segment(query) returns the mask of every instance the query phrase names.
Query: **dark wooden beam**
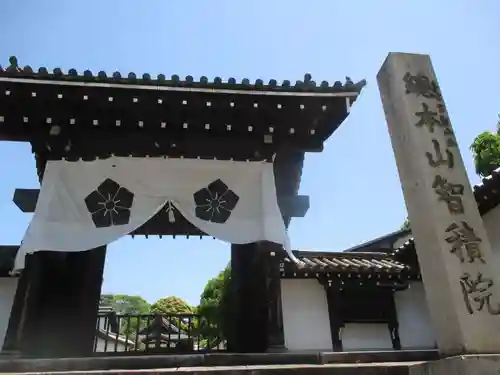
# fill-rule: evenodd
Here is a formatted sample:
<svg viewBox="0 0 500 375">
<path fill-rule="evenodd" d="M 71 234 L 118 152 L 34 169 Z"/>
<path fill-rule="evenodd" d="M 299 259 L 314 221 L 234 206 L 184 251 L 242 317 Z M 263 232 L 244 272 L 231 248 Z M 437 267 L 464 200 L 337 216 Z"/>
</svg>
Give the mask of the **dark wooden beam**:
<svg viewBox="0 0 500 375">
<path fill-rule="evenodd" d="M 15 189 L 13 199 L 13 201 L 20 210 L 25 213 L 33 213 L 35 210 L 39 194 L 41 189 L 25 189 L 19 188 L 21 189 Z"/>
<path fill-rule="evenodd" d="M 286 351 L 284 333 L 282 309 L 281 287 L 280 270 L 280 254 L 284 253 L 283 246 L 269 242 L 263 242 L 259 245 L 264 246 L 264 250 L 268 259 L 266 263 L 267 269 L 267 290 L 268 310 L 267 351 L 272 352 L 279 352 Z"/>
<path fill-rule="evenodd" d="M 296 196 L 283 197 L 283 215 L 290 217 L 304 217 L 309 209 L 310 203 L 309 196 L 301 195 Z M 13 200 L 16 205 L 22 212 L 29 213 L 34 213 L 40 190 L 38 189 L 20 189 L 15 189 Z"/>
<path fill-rule="evenodd" d="M 19 246 L 15 245 L 0 245 L 0 277 L 9 277 L 9 272 L 13 269 L 16 255 L 18 250 Z"/>
<path fill-rule="evenodd" d="M 268 349 L 268 313 L 267 262 L 270 258 L 266 248 L 257 243 L 239 245 L 231 244 L 231 312 L 231 335 L 228 339 L 229 350 L 241 353 L 262 353 Z"/>
<path fill-rule="evenodd" d="M 388 327 L 390 334 L 393 347 L 394 350 L 402 350 L 401 342 L 399 334 L 399 325 L 396 306 L 394 298 L 394 292 L 389 295 L 389 310 Z"/>
<path fill-rule="evenodd" d="M 26 82 L 10 82 L 2 80 L 0 87 L 3 96 L 0 107 L 4 120 L 0 134 L 0 139 L 31 141 L 34 132 L 48 124 L 59 124 L 74 130 L 85 130 L 108 126 L 115 130 L 118 136 L 122 129 L 132 130 L 139 128 L 146 130 L 161 129 L 161 122 L 169 122 L 163 129 L 163 133 L 170 128 L 185 129 L 182 124 L 187 123 L 189 129 L 203 129 L 207 142 L 219 131 L 227 134 L 226 125 L 231 124 L 230 132 L 235 133 L 241 131 L 240 137 L 245 138 L 250 134 L 273 134 L 277 137 L 295 138 L 304 143 L 311 139 L 322 141 L 341 124 L 348 114 L 345 95 L 325 96 L 328 91 L 319 87 L 309 89 L 318 90 L 320 95 L 311 95 L 304 91 L 290 92 L 286 95 L 263 95 L 256 91 L 252 94 L 244 95 L 229 92 L 217 93 L 217 90 L 195 91 L 187 87 L 180 90 L 163 90 L 157 86 L 153 91 L 150 85 L 124 90 L 119 87 L 124 85 L 99 87 L 86 84 L 74 85 L 41 84 L 34 81 Z M 348 89 L 344 93 L 354 99 L 360 89 Z"/>
<path fill-rule="evenodd" d="M 20 350 L 20 335 L 22 326 L 21 325 L 23 315 L 23 311 L 28 291 L 29 279 L 30 275 L 26 272 L 22 272 L 18 280 L 16 291 L 11 310 L 8 324 L 3 344 L 2 350 L 14 352 Z M 30 256 L 25 261 L 29 262 Z"/>
<path fill-rule="evenodd" d="M 326 279 L 318 279 L 318 280 L 325 290 L 326 295 L 329 318 L 330 328 L 331 333 L 332 347 L 333 351 L 338 352 L 343 351 L 343 346 L 341 332 L 341 328 L 343 327 L 343 323 L 342 310 L 341 305 L 343 302 L 340 292 L 336 289 L 330 287 Z"/>
<path fill-rule="evenodd" d="M 202 158 L 226 160 L 257 160 L 270 159 L 275 152 L 285 150 L 295 150 L 305 152 L 320 152 L 324 149 L 321 141 L 310 137 L 286 137 L 270 134 L 257 134 L 249 133 L 244 136 L 226 135 L 221 136 L 213 135 L 209 136 L 201 130 L 186 132 L 165 130 L 161 129 L 146 131 L 128 130 L 124 133 L 108 129 L 92 129 L 84 131 L 78 131 L 62 128 L 57 136 L 49 134 L 50 128 L 40 126 L 32 136 L 31 143 L 34 151 L 38 153 L 48 153 L 48 159 L 58 159 L 65 158 L 69 160 L 104 158 L 112 155 L 124 157 L 133 156 L 139 157 L 146 156 L 157 157 L 166 156 L 171 157 Z"/>
</svg>

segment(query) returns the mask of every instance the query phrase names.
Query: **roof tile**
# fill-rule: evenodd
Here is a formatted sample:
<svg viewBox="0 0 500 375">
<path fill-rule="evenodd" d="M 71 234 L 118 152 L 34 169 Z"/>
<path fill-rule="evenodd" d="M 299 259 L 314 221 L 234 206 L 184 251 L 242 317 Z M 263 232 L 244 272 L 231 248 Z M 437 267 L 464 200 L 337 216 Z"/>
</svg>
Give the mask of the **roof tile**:
<svg viewBox="0 0 500 375">
<path fill-rule="evenodd" d="M 318 87 L 309 72 L 304 75 L 304 80 L 299 80 L 292 86 L 289 80 L 284 80 L 279 87 L 276 79 L 271 79 L 266 85 L 262 79 L 258 79 L 252 84 L 248 78 L 244 78 L 238 83 L 235 78 L 229 78 L 227 82 L 223 82 L 222 77 L 215 77 L 211 83 L 207 77 L 203 76 L 197 81 L 190 75 L 186 76 L 182 81 L 179 76 L 175 74 L 171 76 L 170 80 L 167 80 L 164 74 L 158 74 L 154 80 L 149 73 L 144 73 L 140 79 L 134 72 L 129 72 L 125 79 L 120 72 L 115 72 L 109 76 L 105 71 L 101 71 L 95 75 L 89 70 L 85 70 L 81 75 L 74 69 L 69 69 L 67 74 L 64 73 L 61 68 L 55 68 L 50 74 L 46 67 L 40 67 L 36 73 L 29 65 L 21 69 L 15 56 L 11 56 L 9 60 L 9 66 L 4 70 L 0 67 L 0 75 L 10 77 L 35 78 L 89 82 L 109 82 L 127 84 L 154 85 L 188 87 L 201 87 L 217 89 L 251 90 L 295 92 L 355 92 L 359 93 L 366 84 L 365 79 L 355 83 L 347 76 L 344 83 L 337 81 L 332 85 L 323 80 Z"/>
<path fill-rule="evenodd" d="M 474 196 L 481 214 L 484 215 L 500 204 L 500 167 L 496 169 L 489 175 L 483 178 L 481 183 L 474 185 L 473 188 Z M 415 243 L 413 238 L 411 238 L 403 244 L 392 253 L 396 254 L 409 251 L 415 251 Z"/>
<path fill-rule="evenodd" d="M 409 266 L 399 262 L 394 259 L 393 255 L 381 253 L 348 253 L 344 252 L 338 253 L 314 253 L 301 251 L 297 253 L 298 259 L 302 261 L 304 270 L 310 270 L 324 272 L 350 272 L 354 273 L 363 272 L 379 272 L 398 273 L 409 270 Z M 288 258 L 284 259 L 286 265 L 292 268 L 297 266 Z"/>
</svg>

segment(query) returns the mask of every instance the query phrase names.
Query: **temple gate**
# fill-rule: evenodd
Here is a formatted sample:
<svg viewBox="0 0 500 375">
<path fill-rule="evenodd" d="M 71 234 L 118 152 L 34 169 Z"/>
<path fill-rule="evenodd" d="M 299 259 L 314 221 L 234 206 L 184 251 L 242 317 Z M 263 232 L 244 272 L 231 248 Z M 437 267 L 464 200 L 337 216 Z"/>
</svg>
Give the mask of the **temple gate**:
<svg viewBox="0 0 500 375">
<path fill-rule="evenodd" d="M 74 68 L 65 73 L 58 67 L 50 73 L 43 67 L 35 71 L 28 66 L 21 68 L 13 56 L 6 70 L 0 69 L 0 141 L 30 142 L 36 162 L 39 179 L 43 181 L 47 163 L 54 160 L 85 161 L 115 157 L 148 158 L 162 157 L 167 158 L 273 162 L 277 200 L 285 226 L 289 224 L 292 217 L 303 217 L 309 206 L 309 198 L 298 193 L 305 152 L 322 152 L 323 144 L 347 116 L 365 82 L 353 83 L 350 79 L 330 85 L 325 81 L 317 85 L 309 74 L 293 85 L 287 80 L 280 85 L 273 79 L 266 84 L 258 78 L 252 85 L 247 78 L 238 83 L 233 77 L 224 83 L 219 76 L 210 83 L 205 76 L 196 81 L 190 75 L 182 81 L 176 74 L 167 79 L 162 73 L 155 79 L 148 74 L 138 77 L 134 72 L 123 78 L 118 71 L 109 76 L 104 72 L 94 74 L 88 70 L 79 75 Z M 106 245 L 91 250 L 76 252 L 38 251 L 27 257 L 16 294 L 4 348 L 20 351 L 23 356 L 53 357 L 91 356 L 106 250 Z M 231 245 L 233 337 L 228 338 L 228 350 L 236 352 L 261 352 L 278 349 L 284 345 L 280 306 L 279 263 L 273 255 L 284 250 L 282 245 L 264 241 Z M 189 222 L 175 207 L 167 204 L 147 222 L 129 234 L 134 235 L 206 236 L 204 232 Z M 25 212 L 34 212 L 39 192 L 33 189 L 17 189 L 13 201 Z"/>
</svg>

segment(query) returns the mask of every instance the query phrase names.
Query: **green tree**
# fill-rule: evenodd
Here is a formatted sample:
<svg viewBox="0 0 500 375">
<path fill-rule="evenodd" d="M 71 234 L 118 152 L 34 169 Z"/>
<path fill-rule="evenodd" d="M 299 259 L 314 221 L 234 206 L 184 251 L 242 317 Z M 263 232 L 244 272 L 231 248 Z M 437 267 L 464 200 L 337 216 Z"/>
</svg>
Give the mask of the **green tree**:
<svg viewBox="0 0 500 375">
<path fill-rule="evenodd" d="M 496 168 L 500 167 L 500 120 L 497 125 L 497 130 L 495 134 L 489 131 L 479 134 L 474 140 L 470 148 L 474 158 L 476 173 L 482 177 L 485 177 L 491 174 Z"/>
<path fill-rule="evenodd" d="M 141 297 L 137 296 L 121 295 L 106 294 L 101 296 L 101 304 L 112 307 L 114 312 L 119 315 L 127 315 L 119 318 L 119 333 L 133 340 L 135 337 L 138 331 L 146 326 L 146 319 L 135 316 L 133 315 L 148 314 L 150 310 L 150 304 Z"/>
<path fill-rule="evenodd" d="M 145 314 L 149 313 L 150 308 L 150 304 L 140 296 L 118 295 L 109 294 L 101 295 L 101 304 L 111 306 L 117 314 Z"/>
<path fill-rule="evenodd" d="M 200 298 L 200 303 L 198 307 L 198 312 L 203 318 L 204 323 L 200 328 L 200 332 L 203 338 L 205 338 L 207 346 L 212 347 L 218 345 L 220 341 L 229 337 L 231 333 L 229 322 L 231 321 L 231 303 L 230 299 L 231 283 L 231 267 L 227 267 L 214 278 L 208 281 Z"/>
<path fill-rule="evenodd" d="M 194 314 L 196 311 L 196 307 L 192 306 L 181 298 L 173 296 L 171 296 L 160 299 L 151 305 L 150 312 L 153 314 L 170 315 L 185 314 L 188 316 L 182 317 L 171 317 L 167 320 L 188 334 L 195 335 L 198 328 L 198 321 L 194 318 L 189 318 L 189 314 Z"/>
<path fill-rule="evenodd" d="M 404 221 L 402 225 L 401 224 L 401 228 L 402 230 L 409 229 L 410 229 L 410 223 L 408 217 L 404 220 Z"/>
<path fill-rule="evenodd" d="M 172 314 L 190 314 L 195 312 L 195 308 L 189 304 L 181 298 L 173 296 L 170 296 L 165 298 L 160 299 L 151 305 L 150 309 L 151 313 L 156 314 L 165 314 L 163 315 Z"/>
</svg>

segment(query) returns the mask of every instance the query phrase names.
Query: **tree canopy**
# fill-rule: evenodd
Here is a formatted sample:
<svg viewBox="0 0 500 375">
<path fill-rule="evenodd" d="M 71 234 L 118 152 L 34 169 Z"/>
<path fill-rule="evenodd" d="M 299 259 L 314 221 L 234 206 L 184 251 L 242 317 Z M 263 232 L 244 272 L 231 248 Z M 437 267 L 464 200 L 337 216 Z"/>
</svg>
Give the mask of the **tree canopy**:
<svg viewBox="0 0 500 375">
<path fill-rule="evenodd" d="M 165 298 L 160 299 L 151 305 L 150 312 L 154 314 L 189 314 L 194 312 L 196 309 L 181 298 L 173 296 L 170 296 Z"/>
<path fill-rule="evenodd" d="M 101 304 L 111 306 L 116 314 L 148 314 L 150 311 L 150 304 L 140 296 L 118 295 L 106 294 L 101 296 Z M 124 318 L 119 322 L 120 327 L 119 332 L 130 339 L 134 339 L 138 331 L 146 326 L 147 322 L 145 319 L 137 317 L 130 317 Z"/>
<path fill-rule="evenodd" d="M 231 321 L 230 312 L 231 305 L 230 300 L 231 271 L 229 266 L 222 271 L 217 276 L 208 281 L 200 298 L 200 303 L 198 307 L 198 313 L 205 318 L 207 324 L 200 328 L 202 336 L 208 338 L 212 338 L 212 342 L 207 345 L 213 346 L 217 345 L 221 339 L 230 337 L 230 327 L 228 323 Z"/>
<path fill-rule="evenodd" d="M 150 304 L 140 296 L 118 295 L 109 294 L 105 294 L 101 296 L 101 303 L 104 305 L 108 305 L 112 307 L 114 311 L 118 314 L 145 314 L 149 313 L 150 309 Z"/>
<path fill-rule="evenodd" d="M 401 228 L 402 230 L 406 229 L 410 229 L 410 223 L 408 217 L 404 220 L 404 221 L 402 225 L 401 224 Z"/>
<path fill-rule="evenodd" d="M 500 121 L 498 122 L 496 134 L 489 131 L 479 134 L 474 140 L 470 148 L 474 158 L 475 167 L 476 173 L 482 177 L 485 177 L 489 175 L 500 166 Z"/>
</svg>

